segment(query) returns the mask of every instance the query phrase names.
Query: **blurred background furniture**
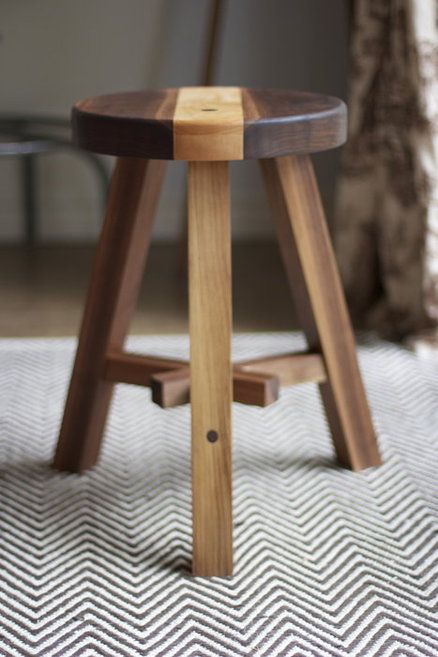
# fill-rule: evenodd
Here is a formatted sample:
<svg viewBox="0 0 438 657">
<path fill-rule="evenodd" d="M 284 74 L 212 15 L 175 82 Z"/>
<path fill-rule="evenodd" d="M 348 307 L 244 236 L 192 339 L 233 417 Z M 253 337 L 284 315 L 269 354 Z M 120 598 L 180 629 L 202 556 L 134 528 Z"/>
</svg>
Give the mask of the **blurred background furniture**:
<svg viewBox="0 0 438 657">
<path fill-rule="evenodd" d="M 20 158 L 21 180 L 21 193 L 23 204 L 24 243 L 28 246 L 34 246 L 38 238 L 38 227 L 37 186 L 38 182 L 37 167 L 38 156 L 61 151 L 71 152 L 89 163 L 95 171 L 97 177 L 103 205 L 105 203 L 109 178 L 108 172 L 100 158 L 92 153 L 80 149 L 73 145 L 69 136 L 70 128 L 70 123 L 67 119 L 34 115 L 0 115 L 0 157 L 13 157 Z M 65 136 L 55 133 L 68 132 Z"/>
</svg>

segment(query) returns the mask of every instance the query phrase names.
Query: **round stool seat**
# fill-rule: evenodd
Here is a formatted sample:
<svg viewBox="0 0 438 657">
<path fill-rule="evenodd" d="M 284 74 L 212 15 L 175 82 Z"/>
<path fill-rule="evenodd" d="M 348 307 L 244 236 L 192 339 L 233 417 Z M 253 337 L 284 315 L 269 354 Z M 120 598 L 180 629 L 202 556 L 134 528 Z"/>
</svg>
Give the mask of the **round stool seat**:
<svg viewBox="0 0 438 657">
<path fill-rule="evenodd" d="M 95 97 L 78 102 L 72 111 L 74 143 L 88 150 L 105 154 L 153 159 L 203 161 L 272 158 L 294 153 L 313 153 L 337 147 L 346 141 L 346 106 L 339 98 L 312 93 L 284 90 L 262 90 L 234 87 L 187 87 L 114 94 Z"/>
</svg>

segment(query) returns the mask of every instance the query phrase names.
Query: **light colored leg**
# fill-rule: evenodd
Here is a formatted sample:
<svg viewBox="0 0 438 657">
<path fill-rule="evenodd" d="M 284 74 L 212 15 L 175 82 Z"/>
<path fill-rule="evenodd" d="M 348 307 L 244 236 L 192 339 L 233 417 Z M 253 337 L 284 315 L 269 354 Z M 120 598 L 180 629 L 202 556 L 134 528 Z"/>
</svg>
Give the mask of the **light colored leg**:
<svg viewBox="0 0 438 657">
<path fill-rule="evenodd" d="M 193 574 L 203 576 L 227 576 L 232 574 L 233 561 L 232 546 L 232 474 L 231 429 L 232 373 L 230 354 L 231 340 L 231 251 L 228 162 L 195 162 L 189 164 L 188 199 L 189 243 L 189 294 L 190 328 L 192 445 L 193 545 Z"/>
</svg>

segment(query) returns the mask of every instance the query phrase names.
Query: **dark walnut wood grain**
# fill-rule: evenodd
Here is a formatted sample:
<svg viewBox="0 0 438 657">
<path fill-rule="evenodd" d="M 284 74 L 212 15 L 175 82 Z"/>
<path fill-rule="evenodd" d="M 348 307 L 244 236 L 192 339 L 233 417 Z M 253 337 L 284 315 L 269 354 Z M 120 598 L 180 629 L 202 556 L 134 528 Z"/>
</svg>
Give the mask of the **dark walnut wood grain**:
<svg viewBox="0 0 438 657">
<path fill-rule="evenodd" d="M 242 98 L 245 120 L 244 153 L 245 159 L 258 158 L 272 158 L 290 154 L 303 154 L 324 151 L 341 145 L 346 141 L 347 115 L 346 105 L 339 99 L 330 96 L 298 91 L 242 89 Z"/>
<path fill-rule="evenodd" d="M 72 114 L 74 140 L 77 145 L 92 151 L 111 155 L 141 157 L 150 159 L 233 160 L 277 157 L 285 154 L 317 152 L 337 147 L 346 140 L 346 106 L 340 99 L 313 93 L 274 89 L 266 90 L 226 87 L 199 87 L 195 88 L 169 89 L 121 93 L 94 97 L 79 102 L 74 106 Z M 194 149 L 189 158 L 184 156 L 184 149 L 177 149 L 178 139 L 193 140 Z M 214 144 L 214 137 L 225 147 L 228 141 L 233 140 L 228 151 L 224 147 L 223 154 L 216 149 L 208 153 L 208 143 Z M 202 142 L 199 149 L 195 145 Z"/>
<path fill-rule="evenodd" d="M 176 104 L 177 90 L 168 90 L 114 94 L 91 98 L 78 102 L 72 110 L 72 119 L 73 139 L 77 145 L 94 152 L 119 156 L 143 157 L 150 159 L 173 159 L 173 116 Z"/>
</svg>

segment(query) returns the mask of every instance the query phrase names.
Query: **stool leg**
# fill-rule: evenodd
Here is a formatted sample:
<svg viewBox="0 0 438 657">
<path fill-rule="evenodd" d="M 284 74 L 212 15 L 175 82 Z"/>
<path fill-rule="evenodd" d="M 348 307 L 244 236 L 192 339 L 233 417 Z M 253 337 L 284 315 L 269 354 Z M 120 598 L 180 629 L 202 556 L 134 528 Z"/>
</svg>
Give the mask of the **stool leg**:
<svg viewBox="0 0 438 657">
<path fill-rule="evenodd" d="M 128 158 L 118 158 L 110 186 L 107 210 L 97 250 L 80 333 L 79 342 L 60 434 L 53 464 L 57 469 L 80 472 L 96 464 L 114 383 L 102 379 L 106 356 L 110 350 L 121 349 L 134 311 L 150 240 L 152 225 L 166 162 Z"/>
<path fill-rule="evenodd" d="M 193 531 L 193 574 L 204 576 L 226 576 L 232 574 L 232 477 L 231 432 L 232 371 L 230 358 L 231 336 L 231 252 L 228 162 L 195 162 L 189 164 L 188 198 L 189 254 L 189 290 L 191 373 Z"/>
<path fill-rule="evenodd" d="M 311 160 L 308 156 L 294 156 L 262 161 L 262 169 L 273 209 L 279 242 L 291 290 L 294 295 L 298 314 L 311 349 L 320 350 L 323 355 L 327 372 L 327 382 L 319 385 L 338 458 L 342 464 L 356 470 L 380 464 L 380 458 L 373 426 L 357 361 L 354 338 L 327 227 Z"/>
</svg>

